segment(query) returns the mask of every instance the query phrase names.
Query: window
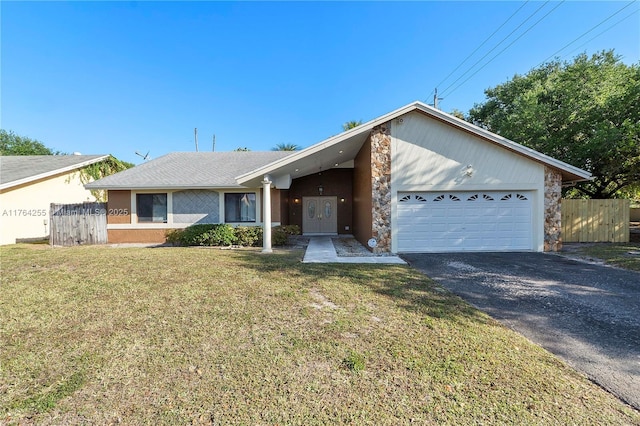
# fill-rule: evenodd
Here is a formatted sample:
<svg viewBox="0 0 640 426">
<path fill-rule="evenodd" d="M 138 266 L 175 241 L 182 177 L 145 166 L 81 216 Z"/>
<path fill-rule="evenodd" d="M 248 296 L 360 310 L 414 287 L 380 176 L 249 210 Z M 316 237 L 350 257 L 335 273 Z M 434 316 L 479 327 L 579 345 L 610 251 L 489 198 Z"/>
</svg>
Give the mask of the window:
<svg viewBox="0 0 640 426">
<path fill-rule="evenodd" d="M 161 194 L 137 194 L 136 198 L 138 222 L 167 223 L 167 196 L 166 192 Z"/>
<path fill-rule="evenodd" d="M 225 222 L 256 222 L 256 193 L 225 193 Z"/>
</svg>

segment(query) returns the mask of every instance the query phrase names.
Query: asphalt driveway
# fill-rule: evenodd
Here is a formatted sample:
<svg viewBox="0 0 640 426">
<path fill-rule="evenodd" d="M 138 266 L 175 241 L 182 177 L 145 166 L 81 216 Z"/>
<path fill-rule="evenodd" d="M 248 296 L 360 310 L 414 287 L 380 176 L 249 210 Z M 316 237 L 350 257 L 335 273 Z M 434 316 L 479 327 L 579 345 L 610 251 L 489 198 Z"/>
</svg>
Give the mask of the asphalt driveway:
<svg viewBox="0 0 640 426">
<path fill-rule="evenodd" d="M 452 254 L 413 254 L 401 256 L 411 265 L 470 303 L 553 353 L 597 383 L 634 407 L 640 410 L 640 273 L 577 261 L 553 254 L 535 253 L 458 253 Z"/>
</svg>

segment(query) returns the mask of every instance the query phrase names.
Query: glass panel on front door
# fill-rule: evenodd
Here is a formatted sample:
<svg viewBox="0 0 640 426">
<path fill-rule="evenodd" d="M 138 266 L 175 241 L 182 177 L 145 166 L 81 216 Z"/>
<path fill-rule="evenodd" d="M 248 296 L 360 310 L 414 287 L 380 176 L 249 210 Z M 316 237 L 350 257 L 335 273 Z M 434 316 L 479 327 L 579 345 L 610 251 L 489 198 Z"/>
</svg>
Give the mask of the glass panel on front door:
<svg viewBox="0 0 640 426">
<path fill-rule="evenodd" d="M 331 217 L 332 211 L 332 206 L 330 201 L 326 201 L 325 203 L 324 210 L 324 214 L 327 219 Z"/>
<path fill-rule="evenodd" d="M 316 204 L 315 200 L 309 200 L 308 205 L 308 218 L 311 219 L 315 218 L 316 210 Z"/>
</svg>

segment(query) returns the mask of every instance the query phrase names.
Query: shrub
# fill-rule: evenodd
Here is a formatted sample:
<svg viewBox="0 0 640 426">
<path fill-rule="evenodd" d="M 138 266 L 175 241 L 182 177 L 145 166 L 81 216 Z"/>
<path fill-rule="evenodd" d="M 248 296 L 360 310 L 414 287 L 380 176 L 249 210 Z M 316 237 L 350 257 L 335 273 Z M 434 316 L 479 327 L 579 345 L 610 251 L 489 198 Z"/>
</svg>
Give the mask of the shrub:
<svg viewBox="0 0 640 426">
<path fill-rule="evenodd" d="M 227 224 L 216 224 L 207 234 L 207 244 L 203 245 L 220 246 L 226 246 L 231 245 L 236 242 L 235 232 L 233 227 Z"/>
<path fill-rule="evenodd" d="M 182 245 L 187 246 L 197 246 L 208 245 L 209 232 L 212 230 L 215 225 L 211 224 L 195 224 L 197 225 L 192 225 L 184 229 L 180 239 Z"/>
<path fill-rule="evenodd" d="M 261 246 L 263 242 L 263 231 L 262 227 L 254 226 L 238 226 L 235 230 L 236 244 L 244 246 Z"/>
<path fill-rule="evenodd" d="M 176 229 L 167 231 L 166 236 L 166 242 L 174 245 L 185 246 L 227 246 L 233 244 L 238 244 L 244 246 L 261 246 L 263 243 L 263 229 L 259 226 L 239 226 L 235 228 L 227 224 L 196 224 L 188 227 L 182 230 Z M 287 244 L 289 235 L 296 235 L 300 234 L 300 228 L 296 225 L 290 225 L 286 226 L 279 226 L 272 228 L 272 244 L 275 246 L 282 246 Z"/>
<path fill-rule="evenodd" d="M 182 245 L 182 240 L 181 242 L 183 231 L 184 230 L 178 229 L 172 229 L 167 231 L 165 235 L 166 241 L 168 243 L 175 246 L 179 246 Z"/>
<path fill-rule="evenodd" d="M 275 246 L 281 246 L 286 245 L 288 241 L 288 237 L 291 235 L 300 235 L 300 227 L 297 225 L 283 225 L 272 228 L 272 244 Z"/>
<path fill-rule="evenodd" d="M 297 225 L 283 225 L 285 226 L 281 226 L 277 227 L 280 228 L 288 235 L 300 235 L 301 233 L 300 227 Z"/>
<path fill-rule="evenodd" d="M 188 227 L 183 230 L 172 230 L 167 232 L 166 237 L 167 242 L 177 245 L 186 246 L 225 246 L 233 244 L 236 240 L 234 230 L 230 225 L 224 224 L 196 224 Z"/>
<path fill-rule="evenodd" d="M 279 226 L 272 228 L 272 244 L 275 246 L 282 246 L 287 244 L 288 238 L 288 234 Z"/>
</svg>

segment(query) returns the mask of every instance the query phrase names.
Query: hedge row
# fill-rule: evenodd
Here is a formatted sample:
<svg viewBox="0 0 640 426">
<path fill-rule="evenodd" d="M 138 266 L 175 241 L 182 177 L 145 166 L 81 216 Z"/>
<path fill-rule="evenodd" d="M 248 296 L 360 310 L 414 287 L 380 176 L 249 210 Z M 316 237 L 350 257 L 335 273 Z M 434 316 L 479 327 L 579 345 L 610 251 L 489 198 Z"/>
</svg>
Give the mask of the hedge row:
<svg viewBox="0 0 640 426">
<path fill-rule="evenodd" d="M 196 224 L 183 229 L 177 229 L 168 231 L 166 235 L 166 242 L 174 245 L 181 246 L 228 246 L 232 245 L 249 246 L 262 246 L 263 242 L 263 231 L 262 227 L 254 226 L 243 226 L 233 227 L 227 224 Z M 272 244 L 276 246 L 286 245 L 289 235 L 300 235 L 300 228 L 296 225 L 289 225 L 287 226 L 279 226 L 272 228 Z"/>
</svg>

